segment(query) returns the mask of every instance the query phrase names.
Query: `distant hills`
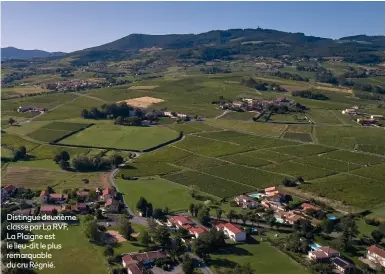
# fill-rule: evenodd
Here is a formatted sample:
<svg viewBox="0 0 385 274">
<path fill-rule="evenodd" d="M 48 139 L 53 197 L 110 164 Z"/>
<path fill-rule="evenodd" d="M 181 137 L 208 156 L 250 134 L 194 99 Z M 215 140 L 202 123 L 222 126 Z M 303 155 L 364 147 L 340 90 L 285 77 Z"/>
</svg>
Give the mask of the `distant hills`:
<svg viewBox="0 0 385 274">
<path fill-rule="evenodd" d="M 6 48 L 1 48 L 1 59 L 2 61 L 6 60 L 15 59 L 25 59 L 27 60 L 35 58 L 60 57 L 66 54 L 67 53 L 61 52 L 48 52 L 40 50 L 26 50 L 20 49 L 13 47 L 4 47 Z"/>
<path fill-rule="evenodd" d="M 74 65 L 83 65 L 93 61 L 113 61 L 129 59 L 133 56 L 137 57 L 141 49 L 155 48 L 157 59 L 172 58 L 208 61 L 218 59 L 231 59 L 236 56 L 250 56 L 279 57 L 285 55 L 293 57 L 344 57 L 346 61 L 364 64 L 378 63 L 385 61 L 385 36 L 372 36 L 360 35 L 340 38 L 336 40 L 327 38 L 308 36 L 302 33 L 292 33 L 274 30 L 257 28 L 259 29 L 241 29 L 215 30 L 198 34 L 171 34 L 163 35 L 131 34 L 115 41 L 102 45 L 71 53 L 74 60 Z"/>
</svg>

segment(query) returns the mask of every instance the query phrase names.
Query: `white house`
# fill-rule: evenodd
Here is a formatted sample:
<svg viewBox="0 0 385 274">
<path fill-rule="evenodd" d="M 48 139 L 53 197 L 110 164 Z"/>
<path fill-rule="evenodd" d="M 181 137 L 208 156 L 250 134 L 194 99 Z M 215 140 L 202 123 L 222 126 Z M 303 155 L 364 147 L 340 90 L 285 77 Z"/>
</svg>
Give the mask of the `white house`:
<svg viewBox="0 0 385 274">
<path fill-rule="evenodd" d="M 356 109 L 344 109 L 346 110 L 342 110 L 342 114 L 346 114 L 351 115 L 356 114 Z"/>
<path fill-rule="evenodd" d="M 371 119 L 384 119 L 384 116 L 382 115 L 371 115 L 371 117 L 370 115 Z"/>
<path fill-rule="evenodd" d="M 239 196 L 238 196 L 234 199 L 238 206 L 240 206 L 244 208 L 256 208 L 258 205 L 259 204 L 250 197 L 245 195 L 241 195 Z"/>
<path fill-rule="evenodd" d="M 330 259 L 334 257 L 339 257 L 340 255 L 340 253 L 336 250 L 333 249 L 328 246 L 322 246 L 317 249 L 318 250 L 313 250 L 308 252 L 308 257 L 310 260 L 317 261 L 325 261 Z"/>
<path fill-rule="evenodd" d="M 381 266 L 385 267 L 385 250 L 378 247 L 378 246 L 373 245 L 367 248 L 367 259 L 369 259 L 371 261 L 381 265 Z"/>
<path fill-rule="evenodd" d="M 245 241 L 246 239 L 246 232 L 242 230 L 242 229 L 235 225 L 230 223 L 220 223 L 216 225 L 217 230 L 223 230 L 224 234 L 230 238 L 232 240 L 238 242 Z"/>
<path fill-rule="evenodd" d="M 174 226 L 179 228 L 184 227 L 182 228 L 188 229 L 193 223 L 191 220 L 186 217 L 182 216 L 173 216 L 168 219 L 167 224 L 169 226 Z"/>
</svg>

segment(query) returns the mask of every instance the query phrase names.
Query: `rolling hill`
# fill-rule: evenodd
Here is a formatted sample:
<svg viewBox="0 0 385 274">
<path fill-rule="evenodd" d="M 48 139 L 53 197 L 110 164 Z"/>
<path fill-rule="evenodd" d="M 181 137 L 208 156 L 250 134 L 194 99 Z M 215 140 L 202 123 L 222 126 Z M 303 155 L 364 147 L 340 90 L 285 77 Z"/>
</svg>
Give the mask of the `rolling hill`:
<svg viewBox="0 0 385 274">
<path fill-rule="evenodd" d="M 40 58 L 55 57 L 59 57 L 64 55 L 67 53 L 61 52 L 48 52 L 40 50 L 25 50 L 12 47 L 4 47 L 6 48 L 1 48 L 1 60 L 20 59 L 27 59 Z"/>
</svg>

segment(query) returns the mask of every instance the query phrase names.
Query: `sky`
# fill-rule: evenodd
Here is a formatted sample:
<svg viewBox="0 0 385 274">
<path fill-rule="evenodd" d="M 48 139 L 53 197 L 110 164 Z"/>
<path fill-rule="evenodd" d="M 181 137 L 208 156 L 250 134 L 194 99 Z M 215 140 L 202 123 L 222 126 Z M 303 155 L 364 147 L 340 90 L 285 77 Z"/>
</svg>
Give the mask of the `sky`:
<svg viewBox="0 0 385 274">
<path fill-rule="evenodd" d="M 300 32 L 310 35 L 331 38 L 338 38 L 346 36 L 362 34 L 373 35 L 385 35 L 385 2 L 1 2 L 1 47 L 12 46 L 24 49 L 38 49 L 50 51 L 61 51 L 68 52 L 96 46 L 110 42 L 133 33 L 158 34 L 183 33 L 199 33 L 211 30 L 237 28 L 256 28 L 273 29 L 291 32 Z"/>
</svg>

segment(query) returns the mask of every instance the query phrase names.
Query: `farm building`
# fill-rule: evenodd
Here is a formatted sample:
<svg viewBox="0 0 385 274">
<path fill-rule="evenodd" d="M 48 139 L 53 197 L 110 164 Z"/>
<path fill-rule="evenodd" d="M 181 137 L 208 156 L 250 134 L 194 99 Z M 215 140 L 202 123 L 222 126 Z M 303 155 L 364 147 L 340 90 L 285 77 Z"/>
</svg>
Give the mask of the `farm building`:
<svg viewBox="0 0 385 274">
<path fill-rule="evenodd" d="M 250 197 L 245 195 L 241 195 L 239 196 L 238 196 L 234 199 L 238 206 L 240 206 L 244 208 L 256 208 L 258 205 L 259 204 Z"/>
<path fill-rule="evenodd" d="M 42 108 L 33 106 L 19 106 L 17 110 L 17 112 L 21 113 L 24 112 L 46 112 L 47 110 L 46 108 Z"/>
<path fill-rule="evenodd" d="M 355 109 L 351 108 L 353 109 L 348 109 L 342 110 L 342 114 L 353 115 L 357 114 L 356 109 Z"/>
<path fill-rule="evenodd" d="M 380 120 L 384 119 L 384 116 L 383 115 L 372 115 L 369 117 L 373 120 L 378 119 L 376 120 Z"/>
</svg>

